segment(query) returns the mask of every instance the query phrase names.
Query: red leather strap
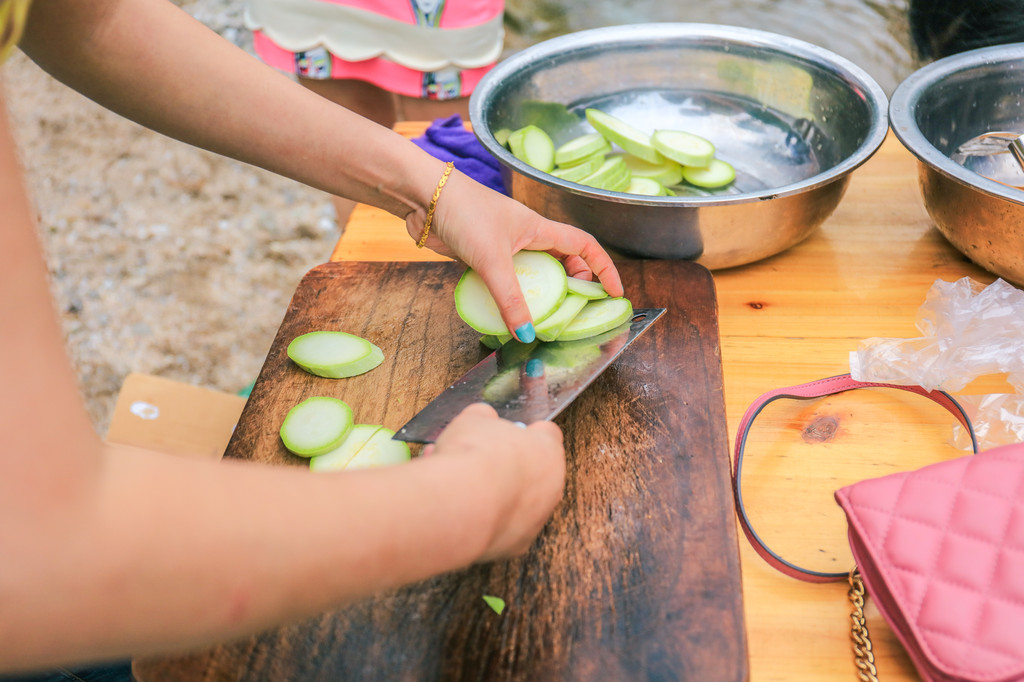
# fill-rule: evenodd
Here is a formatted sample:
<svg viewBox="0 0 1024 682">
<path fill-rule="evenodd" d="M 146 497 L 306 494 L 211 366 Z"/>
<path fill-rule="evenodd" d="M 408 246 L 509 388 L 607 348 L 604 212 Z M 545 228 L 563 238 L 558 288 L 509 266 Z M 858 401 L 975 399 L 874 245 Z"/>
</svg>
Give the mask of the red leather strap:
<svg viewBox="0 0 1024 682">
<path fill-rule="evenodd" d="M 978 451 L 976 436 L 969 418 L 964 410 L 954 398 L 947 393 L 939 390 L 928 391 L 919 386 L 912 386 L 884 383 L 861 382 L 852 379 L 848 373 L 795 386 L 773 390 L 762 395 L 748 407 L 737 428 L 732 475 L 735 504 L 741 527 L 745 535 L 755 550 L 767 563 L 788 576 L 810 582 L 828 582 L 848 579 L 848 572 L 837 573 L 817 571 L 798 566 L 784 559 L 768 547 L 753 529 L 743 503 L 741 483 L 743 455 L 746 441 L 752 421 L 768 403 L 781 398 L 796 399 L 811 399 L 859 388 L 892 388 L 918 394 L 931 399 L 951 412 L 969 432 L 974 452 Z"/>
</svg>

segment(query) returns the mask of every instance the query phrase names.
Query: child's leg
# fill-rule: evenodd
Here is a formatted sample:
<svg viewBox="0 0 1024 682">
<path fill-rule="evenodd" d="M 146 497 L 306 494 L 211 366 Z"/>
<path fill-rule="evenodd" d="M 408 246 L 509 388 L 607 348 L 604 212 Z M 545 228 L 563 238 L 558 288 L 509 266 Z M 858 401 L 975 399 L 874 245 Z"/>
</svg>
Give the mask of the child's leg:
<svg viewBox="0 0 1024 682">
<path fill-rule="evenodd" d="M 362 80 L 328 79 L 311 79 L 299 77 L 299 82 L 312 91 L 362 116 L 389 128 L 393 127 L 397 119 L 397 109 L 394 94 Z M 335 208 L 338 225 L 343 230 L 355 203 L 347 198 L 333 196 L 332 201 Z"/>
</svg>

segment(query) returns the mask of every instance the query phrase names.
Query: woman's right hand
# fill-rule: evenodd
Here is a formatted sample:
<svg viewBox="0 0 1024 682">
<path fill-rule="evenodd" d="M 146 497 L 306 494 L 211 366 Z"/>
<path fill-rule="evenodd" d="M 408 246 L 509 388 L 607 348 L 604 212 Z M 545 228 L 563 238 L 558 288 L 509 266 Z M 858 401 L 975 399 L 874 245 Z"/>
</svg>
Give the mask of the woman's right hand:
<svg viewBox="0 0 1024 682">
<path fill-rule="evenodd" d="M 493 485 L 485 492 L 495 503 L 495 515 L 487 546 L 480 560 L 485 561 L 526 553 L 563 495 L 566 469 L 561 429 L 552 422 L 537 422 L 525 428 L 499 417 L 493 407 L 479 402 L 465 408 L 439 436 L 429 457 L 458 457 L 473 458 L 486 463 L 487 479 Z"/>
</svg>

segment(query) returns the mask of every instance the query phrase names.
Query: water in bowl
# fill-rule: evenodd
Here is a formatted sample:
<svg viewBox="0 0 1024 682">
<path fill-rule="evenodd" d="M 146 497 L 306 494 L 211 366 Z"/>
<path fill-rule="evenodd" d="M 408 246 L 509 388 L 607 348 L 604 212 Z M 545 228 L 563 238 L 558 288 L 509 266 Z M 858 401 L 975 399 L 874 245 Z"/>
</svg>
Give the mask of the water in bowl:
<svg viewBox="0 0 1024 682">
<path fill-rule="evenodd" d="M 637 91 L 628 95 L 617 93 L 612 97 L 578 103 L 568 110 L 584 121 L 584 110 L 589 107 L 600 109 L 639 128 L 648 130 L 665 129 L 685 130 L 712 141 L 716 146 L 715 157 L 734 165 L 738 177 L 727 186 L 717 189 L 704 189 L 685 184 L 671 187 L 676 196 L 702 196 L 746 194 L 798 182 L 816 174 L 824 167 L 829 167 L 835 154 L 830 141 L 807 119 L 791 117 L 744 98 L 691 90 Z"/>
</svg>

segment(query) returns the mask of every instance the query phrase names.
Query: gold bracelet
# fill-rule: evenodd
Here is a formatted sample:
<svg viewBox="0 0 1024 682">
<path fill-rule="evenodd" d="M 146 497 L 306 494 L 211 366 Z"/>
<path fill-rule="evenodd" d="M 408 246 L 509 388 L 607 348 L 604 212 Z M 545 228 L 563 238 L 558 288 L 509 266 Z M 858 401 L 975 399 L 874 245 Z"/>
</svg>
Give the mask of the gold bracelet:
<svg viewBox="0 0 1024 682">
<path fill-rule="evenodd" d="M 437 202 L 444 187 L 454 167 L 454 162 L 450 161 L 446 163 L 445 170 L 436 187 L 430 202 L 427 213 L 423 230 L 417 244 L 417 248 L 423 248 L 427 240 L 430 231 Z"/>
</svg>

